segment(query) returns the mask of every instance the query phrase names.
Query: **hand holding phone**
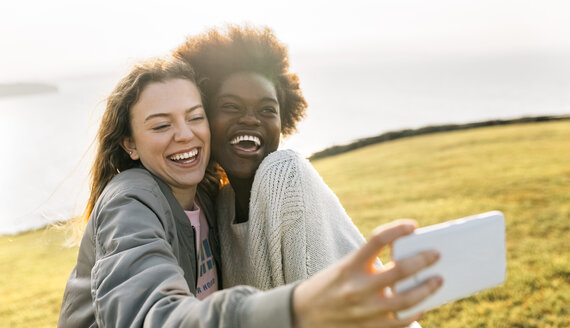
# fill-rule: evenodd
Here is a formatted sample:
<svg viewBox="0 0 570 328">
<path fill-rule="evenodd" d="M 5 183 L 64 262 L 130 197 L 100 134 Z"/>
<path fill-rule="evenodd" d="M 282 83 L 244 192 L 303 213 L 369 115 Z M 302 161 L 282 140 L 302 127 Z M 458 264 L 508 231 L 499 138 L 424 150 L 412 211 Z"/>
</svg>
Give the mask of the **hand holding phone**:
<svg viewBox="0 0 570 328">
<path fill-rule="evenodd" d="M 485 213 L 417 229 L 410 235 L 399 238 L 394 242 L 392 252 L 393 260 L 397 261 L 425 250 L 434 249 L 440 251 L 440 259 L 436 264 L 419 272 L 415 275 L 396 283 L 394 290 L 398 293 L 414 287 L 432 276 L 439 275 L 443 277 L 443 286 L 435 293 L 423 301 L 412 307 L 397 313 L 398 317 L 407 317 L 436 307 L 448 302 L 468 296 L 477 292 L 501 284 L 506 278 L 505 222 L 503 214 L 499 210 Z"/>
</svg>

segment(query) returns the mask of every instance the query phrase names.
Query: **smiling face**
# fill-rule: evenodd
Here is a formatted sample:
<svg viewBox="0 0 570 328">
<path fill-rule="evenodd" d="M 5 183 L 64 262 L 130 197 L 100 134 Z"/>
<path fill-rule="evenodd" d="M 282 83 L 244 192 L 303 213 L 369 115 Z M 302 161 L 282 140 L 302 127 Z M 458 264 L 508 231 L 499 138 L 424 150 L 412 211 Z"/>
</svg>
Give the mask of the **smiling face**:
<svg viewBox="0 0 570 328">
<path fill-rule="evenodd" d="M 127 138 L 123 141 L 123 146 L 133 160 L 140 160 L 144 167 L 170 186 L 175 196 L 184 207 L 184 202 L 180 199 L 186 199 L 191 195 L 193 199 L 197 184 L 202 180 L 209 160 L 210 150 L 210 131 L 198 88 L 191 82 L 184 79 L 172 79 L 162 82 L 152 82 L 143 89 L 139 99 L 132 107 L 130 111 L 132 137 Z"/>
<path fill-rule="evenodd" d="M 270 80 L 259 74 L 251 72 L 240 72 L 229 75 L 223 82 L 214 98 L 210 101 L 209 116 L 212 133 L 212 153 L 214 160 L 218 162 L 226 172 L 229 178 L 252 179 L 261 161 L 270 153 L 276 150 L 279 145 L 281 129 L 280 109 L 275 86 Z"/>
</svg>

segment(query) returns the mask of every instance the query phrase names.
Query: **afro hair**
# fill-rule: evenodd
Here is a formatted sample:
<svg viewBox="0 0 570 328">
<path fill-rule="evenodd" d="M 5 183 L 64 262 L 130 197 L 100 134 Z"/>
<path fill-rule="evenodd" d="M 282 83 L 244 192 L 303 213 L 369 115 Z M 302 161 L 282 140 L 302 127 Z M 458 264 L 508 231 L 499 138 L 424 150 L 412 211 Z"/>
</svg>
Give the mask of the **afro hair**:
<svg viewBox="0 0 570 328">
<path fill-rule="evenodd" d="M 208 108 L 208 100 L 214 96 L 225 79 L 230 75 L 237 72 L 246 71 L 254 72 L 262 75 L 274 83 L 281 111 L 281 132 L 283 136 L 287 136 L 295 132 L 297 123 L 305 116 L 307 104 L 300 88 L 299 80 L 297 75 L 289 72 L 288 52 L 286 47 L 277 39 L 272 30 L 266 27 L 258 28 L 247 26 L 228 25 L 224 30 L 212 29 L 204 33 L 187 38 L 186 42 L 174 51 L 174 56 L 190 63 L 201 81 L 200 87 L 205 96 L 206 106 Z"/>
</svg>

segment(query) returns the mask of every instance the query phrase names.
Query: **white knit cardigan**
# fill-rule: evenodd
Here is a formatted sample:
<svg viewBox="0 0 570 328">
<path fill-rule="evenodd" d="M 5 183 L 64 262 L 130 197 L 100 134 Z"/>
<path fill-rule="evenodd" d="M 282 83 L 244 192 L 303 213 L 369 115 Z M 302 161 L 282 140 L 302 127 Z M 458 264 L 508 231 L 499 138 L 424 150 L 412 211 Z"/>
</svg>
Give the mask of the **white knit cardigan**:
<svg viewBox="0 0 570 328">
<path fill-rule="evenodd" d="M 251 192 L 249 220 L 240 224 L 235 224 L 235 195 L 230 185 L 225 186 L 220 192 L 217 203 L 218 225 L 220 236 L 222 267 L 223 289 L 238 285 L 247 285 L 266 290 L 307 278 L 359 248 L 365 241 L 362 235 L 347 214 L 336 196 L 324 182 L 308 160 L 291 150 L 279 150 L 266 157 L 257 170 Z M 422 328 L 415 321 L 407 328 Z M 375 265 L 382 267 L 379 259 Z"/>
<path fill-rule="evenodd" d="M 307 160 L 292 150 L 281 150 L 273 153 L 266 157 L 256 172 L 251 194 L 249 218 L 247 222 L 235 224 L 235 201 L 233 189 L 229 185 L 221 190 L 217 204 L 222 263 L 223 288 L 238 285 L 249 285 L 265 290 L 306 278 L 335 262 L 344 256 L 360 247 L 366 241 L 347 214 L 338 199 Z"/>
</svg>

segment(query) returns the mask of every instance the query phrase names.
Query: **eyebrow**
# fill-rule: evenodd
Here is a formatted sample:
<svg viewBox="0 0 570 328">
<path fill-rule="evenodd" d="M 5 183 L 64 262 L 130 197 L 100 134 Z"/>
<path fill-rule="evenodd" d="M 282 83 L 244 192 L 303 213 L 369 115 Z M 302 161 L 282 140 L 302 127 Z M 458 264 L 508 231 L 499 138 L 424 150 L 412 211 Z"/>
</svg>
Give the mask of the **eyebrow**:
<svg viewBox="0 0 570 328">
<path fill-rule="evenodd" d="M 144 121 L 145 122 L 146 122 L 154 118 L 161 117 L 167 117 L 171 115 L 172 114 L 164 113 L 155 113 L 157 114 L 152 114 L 146 117 Z M 190 108 L 185 111 L 186 114 L 191 112 L 199 108 L 203 108 L 203 106 L 202 104 L 198 104 Z"/>
<path fill-rule="evenodd" d="M 224 98 L 229 98 L 234 99 L 241 100 L 242 98 L 236 95 L 230 94 L 223 94 L 219 96 L 218 95 L 217 100 Z M 260 102 L 269 101 L 274 103 L 279 104 L 278 100 L 276 98 L 272 97 L 263 97 L 260 101 Z"/>
</svg>

